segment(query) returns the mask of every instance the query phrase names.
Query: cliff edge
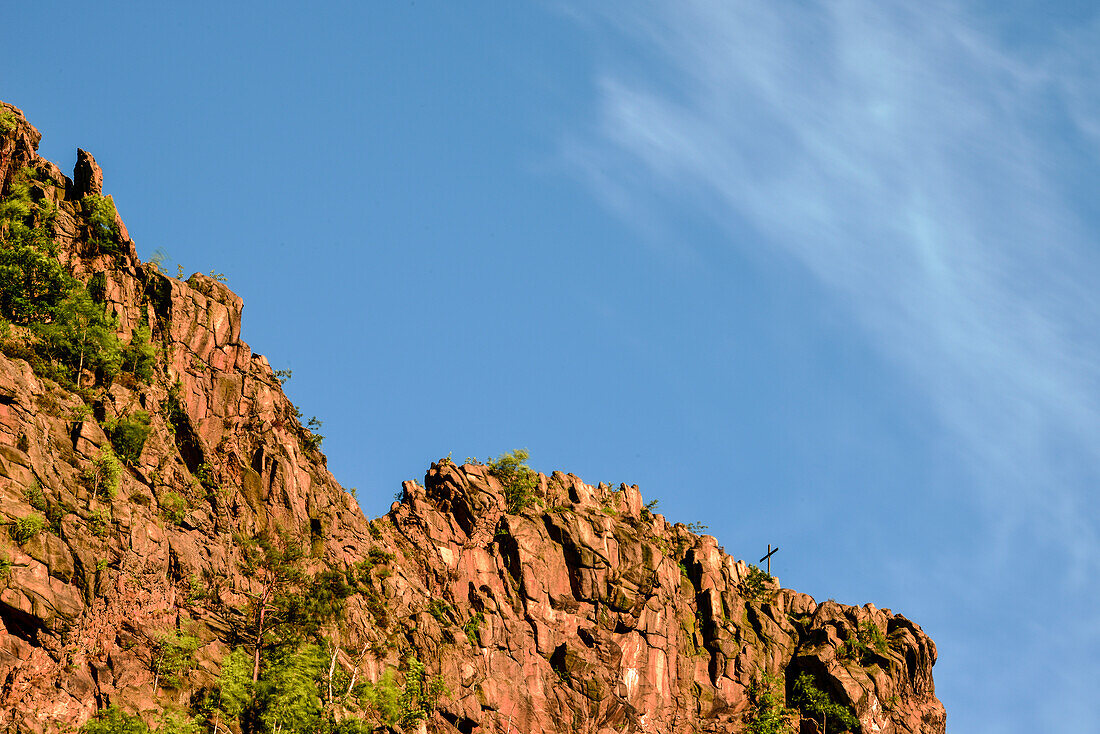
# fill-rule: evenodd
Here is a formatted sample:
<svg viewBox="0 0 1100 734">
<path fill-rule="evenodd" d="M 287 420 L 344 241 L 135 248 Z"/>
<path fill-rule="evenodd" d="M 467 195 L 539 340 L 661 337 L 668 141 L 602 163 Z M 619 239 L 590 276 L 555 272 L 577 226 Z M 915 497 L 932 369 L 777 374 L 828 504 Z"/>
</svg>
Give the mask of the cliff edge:
<svg viewBox="0 0 1100 734">
<path fill-rule="evenodd" d="M 471 734 L 535 732 L 831 732 L 943 734 L 946 715 L 934 692 L 935 646 L 917 624 L 889 610 L 818 602 L 723 552 L 714 539 L 648 510 L 636 486 L 588 485 L 572 474 L 530 472 L 519 453 L 484 462 L 433 462 L 422 483 L 406 482 L 388 515 L 369 521 L 327 470 L 319 441 L 281 390 L 280 376 L 241 339 L 242 300 L 214 276 L 171 277 L 153 263 L 141 263 L 92 156 L 81 150 L 71 179 L 36 153 L 40 136 L 18 109 L 0 102 L 0 523 L 0 729 L 7 732 L 116 731 L 304 732 L 425 731 Z"/>
</svg>

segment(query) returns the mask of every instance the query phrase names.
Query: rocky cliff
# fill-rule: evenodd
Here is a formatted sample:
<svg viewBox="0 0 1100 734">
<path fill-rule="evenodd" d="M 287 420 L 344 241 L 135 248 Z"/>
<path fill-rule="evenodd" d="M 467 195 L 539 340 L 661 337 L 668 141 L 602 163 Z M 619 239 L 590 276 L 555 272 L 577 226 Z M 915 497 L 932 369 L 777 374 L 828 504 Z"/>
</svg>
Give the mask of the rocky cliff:
<svg viewBox="0 0 1100 734">
<path fill-rule="evenodd" d="M 433 463 L 421 484 L 407 481 L 388 515 L 369 521 L 327 470 L 324 457 L 266 360 L 241 340 L 241 299 L 212 277 L 174 278 L 139 260 L 92 157 L 81 150 L 72 179 L 36 155 L 39 134 L 15 107 L 0 106 L 0 180 L 8 218 L 0 221 L 0 268 L 23 267 L 4 284 L 41 282 L 27 257 L 54 258 L 66 274 L 66 293 L 89 293 L 126 356 L 62 352 L 51 339 L 66 322 L 64 293 L 42 288 L 42 308 L 19 306 L 0 337 L 0 575 L 0 729 L 10 732 L 131 731 L 110 724 L 135 714 L 162 731 L 254 731 L 625 732 L 945 732 L 945 713 L 933 690 L 934 644 L 915 623 L 888 610 L 817 602 L 723 552 L 715 540 L 647 510 L 637 487 L 590 486 L 571 474 L 535 475 L 518 462 Z"/>
</svg>

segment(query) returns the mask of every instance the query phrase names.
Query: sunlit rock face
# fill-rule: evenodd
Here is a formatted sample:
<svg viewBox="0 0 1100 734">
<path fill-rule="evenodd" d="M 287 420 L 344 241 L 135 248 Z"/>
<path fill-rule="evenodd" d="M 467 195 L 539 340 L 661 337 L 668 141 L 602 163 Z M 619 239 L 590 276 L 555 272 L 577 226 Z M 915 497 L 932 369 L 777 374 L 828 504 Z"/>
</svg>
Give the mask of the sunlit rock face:
<svg viewBox="0 0 1100 734">
<path fill-rule="evenodd" d="M 9 104 L 0 134 L 0 181 L 5 199 L 20 181 L 29 181 L 32 198 L 57 207 L 51 226 L 58 257 L 115 318 L 123 345 L 145 324 L 156 348 L 152 378 L 146 383 L 124 370 L 111 380 L 87 370 L 68 385 L 51 377 L 14 326 L 0 355 L 0 520 L 8 529 L 0 535 L 0 729 L 11 732 L 61 732 L 80 726 L 111 704 L 155 721 L 161 711 L 193 708 L 216 684 L 223 658 L 233 647 L 249 648 L 249 600 L 263 593 L 265 579 L 245 562 L 244 540 L 267 534 L 304 550 L 298 569 L 308 576 L 334 570 L 350 583 L 342 612 L 316 629 L 344 682 L 377 681 L 392 667 L 400 684 L 412 655 L 445 687 L 425 716 L 404 728 L 444 732 L 740 732 L 761 714 L 767 680 L 794 730 L 820 732 L 821 723 L 798 697 L 795 682 L 806 673 L 828 700 L 850 712 L 860 733 L 944 733 L 945 713 L 933 690 L 934 644 L 915 623 L 888 610 L 816 602 L 726 554 L 716 541 L 646 510 L 637 487 L 590 486 L 571 474 L 538 475 L 521 509 L 490 465 L 433 463 L 421 483 L 407 482 L 388 515 L 370 522 L 327 470 L 324 456 L 266 360 L 241 340 L 242 300 L 212 276 L 170 277 L 140 260 L 119 218 L 110 251 L 90 243 L 85 197 L 103 195 L 103 172 L 82 150 L 72 180 L 35 154 L 41 135 Z M 148 415 L 147 437 L 107 492 L 100 465 L 114 426 L 140 412 Z M 176 629 L 198 638 L 190 670 L 177 682 L 158 679 L 157 642 Z M 326 701 L 338 719 L 361 717 L 387 731 L 379 711 Z"/>
</svg>

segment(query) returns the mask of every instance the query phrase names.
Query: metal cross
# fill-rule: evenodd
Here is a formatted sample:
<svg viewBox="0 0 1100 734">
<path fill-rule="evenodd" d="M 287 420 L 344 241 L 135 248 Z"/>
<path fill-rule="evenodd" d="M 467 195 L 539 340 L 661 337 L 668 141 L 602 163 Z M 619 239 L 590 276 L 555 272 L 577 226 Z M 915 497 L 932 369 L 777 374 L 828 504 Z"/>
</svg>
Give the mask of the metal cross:
<svg viewBox="0 0 1100 734">
<path fill-rule="evenodd" d="M 771 556 L 779 550 L 779 546 L 773 549 L 769 543 L 768 546 L 768 552 L 765 556 L 761 558 L 759 562 L 763 563 L 763 562 L 767 561 L 767 572 L 769 576 L 771 575 L 770 568 Z"/>
</svg>

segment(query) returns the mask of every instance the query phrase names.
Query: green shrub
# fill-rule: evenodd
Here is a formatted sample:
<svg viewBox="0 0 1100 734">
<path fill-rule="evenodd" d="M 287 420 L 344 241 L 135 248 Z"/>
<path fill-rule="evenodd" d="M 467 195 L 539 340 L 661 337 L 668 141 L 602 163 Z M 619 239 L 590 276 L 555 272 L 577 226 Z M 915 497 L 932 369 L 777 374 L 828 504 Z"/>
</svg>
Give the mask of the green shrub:
<svg viewBox="0 0 1100 734">
<path fill-rule="evenodd" d="M 87 722 L 80 730 L 81 734 L 149 734 L 150 729 L 140 717 L 127 714 L 116 706 L 98 711 L 94 719 Z"/>
<path fill-rule="evenodd" d="M 139 459 L 146 440 L 151 430 L 151 420 L 149 414 L 144 411 L 137 411 L 131 415 L 120 417 L 105 424 L 104 428 L 118 456 L 127 464 L 136 465 Z"/>
<path fill-rule="evenodd" d="M 110 519 L 106 512 L 102 510 L 95 510 L 90 515 L 88 519 L 89 528 L 95 537 L 106 537 L 110 524 Z"/>
<path fill-rule="evenodd" d="M 253 662 L 250 655 L 244 649 L 236 648 L 222 659 L 220 674 L 217 683 L 217 698 L 216 711 L 222 718 L 235 719 L 241 715 L 252 702 L 253 692 L 252 670 Z"/>
<path fill-rule="evenodd" d="M 745 598 L 752 601 L 763 601 L 768 599 L 775 593 L 771 586 L 773 577 L 753 564 L 749 564 L 748 574 L 740 581 L 738 588 L 741 595 Z"/>
<path fill-rule="evenodd" d="M 275 650 L 269 658 L 265 671 L 256 688 L 256 708 L 263 731 L 290 733 L 311 733 L 317 730 L 322 719 L 323 704 L 319 694 L 318 684 L 322 678 L 327 662 L 321 649 L 315 645 L 307 645 L 297 650 Z"/>
<path fill-rule="evenodd" d="M 219 489 L 219 483 L 211 466 L 204 462 L 195 469 L 194 476 L 202 487 L 207 490 L 212 491 Z"/>
<path fill-rule="evenodd" d="M 123 469 L 118 459 L 110 447 L 102 447 L 92 462 L 91 468 L 87 469 L 82 473 L 81 477 L 94 497 L 98 497 L 101 493 L 108 497 L 114 497 L 117 493 Z"/>
<path fill-rule="evenodd" d="M 17 520 L 9 526 L 9 535 L 17 544 L 22 545 L 26 543 L 45 529 L 46 525 L 45 519 L 41 515 L 32 514 Z"/>
<path fill-rule="evenodd" d="M 450 616 L 454 611 L 452 606 L 448 603 L 439 599 L 432 599 L 428 605 L 427 610 L 436 620 L 442 627 L 449 627 L 452 623 Z"/>
<path fill-rule="evenodd" d="M 73 371 L 78 388 L 83 370 L 87 368 L 95 370 L 108 380 L 118 373 L 122 360 L 122 348 L 116 333 L 117 321 L 113 314 L 108 314 L 101 305 L 95 303 L 84 286 L 72 287 L 52 311 L 52 320 L 47 323 L 35 324 L 35 330 L 42 340 L 42 348 L 49 359 L 56 361 Z"/>
<path fill-rule="evenodd" d="M 476 646 L 478 643 L 478 634 L 481 625 L 484 620 L 483 612 L 478 611 L 468 619 L 463 626 L 463 630 L 470 644 Z"/>
<path fill-rule="evenodd" d="M 310 452 L 319 450 L 323 441 L 324 436 L 318 433 L 324 423 L 315 416 L 308 421 L 308 430 L 304 431 L 302 435 L 302 444 L 305 449 Z"/>
<path fill-rule="evenodd" d="M 93 416 L 93 411 L 91 407 L 85 403 L 80 403 L 71 410 L 67 416 L 68 419 L 78 423 L 84 421 Z"/>
<path fill-rule="evenodd" d="M 0 106 L 0 132 L 5 133 L 9 133 L 15 130 L 18 124 L 18 119 L 14 113 L 13 113 L 5 107 Z"/>
<path fill-rule="evenodd" d="M 346 606 L 346 600 L 354 593 L 354 589 L 346 582 L 344 573 L 336 570 L 323 570 L 310 577 L 304 593 L 297 597 L 300 605 L 299 614 L 301 618 L 300 629 L 314 634 L 324 622 L 342 619 Z"/>
<path fill-rule="evenodd" d="M 61 535 L 61 524 L 64 517 L 71 509 L 58 499 L 54 501 L 49 502 L 45 511 L 46 519 L 53 533 Z"/>
<path fill-rule="evenodd" d="M 878 626 L 872 620 L 864 620 L 855 631 L 855 635 L 847 638 L 838 650 L 838 656 L 842 659 L 856 660 L 863 664 L 867 664 L 872 656 L 872 651 L 881 655 L 888 653 L 888 642 Z"/>
<path fill-rule="evenodd" d="M 41 485 L 37 480 L 34 484 L 26 488 L 24 492 L 28 502 L 34 509 L 44 513 L 47 511 L 47 501 Z"/>
<path fill-rule="evenodd" d="M 368 559 L 372 565 L 377 565 L 389 563 L 394 560 L 394 554 L 385 551 L 381 548 L 377 546 L 372 546 L 368 552 Z"/>
<path fill-rule="evenodd" d="M 52 237 L 51 215 L 55 212 L 44 203 L 35 203 L 31 197 L 28 172 L 20 170 L 10 183 L 8 197 L 0 202 L 0 316 L 15 323 L 25 324 L 43 322 L 51 317 L 53 310 L 74 282 L 56 256 L 56 246 Z"/>
<path fill-rule="evenodd" d="M 832 700 L 830 696 L 816 685 L 814 678 L 810 673 L 802 671 L 795 681 L 792 693 L 792 704 L 802 712 L 803 716 L 817 720 L 822 723 L 822 734 L 828 734 L 828 731 L 839 732 L 855 730 L 860 726 L 858 720 L 851 710 Z"/>
<path fill-rule="evenodd" d="M 155 730 L 157 734 L 203 734 L 207 730 L 192 718 L 184 713 L 177 711 L 166 711 L 160 717 L 157 726 Z"/>
<path fill-rule="evenodd" d="M 416 657 L 410 656 L 407 661 L 407 667 L 404 686 L 400 698 L 401 715 L 400 720 L 401 727 L 410 728 L 429 717 L 438 705 L 439 700 L 447 691 L 441 676 L 427 678 L 424 665 Z"/>
<path fill-rule="evenodd" d="M 132 373 L 138 379 L 146 383 L 151 382 L 155 365 L 156 349 L 151 343 L 151 332 L 148 326 L 143 324 L 136 328 L 130 342 L 123 351 L 123 369 Z"/>
<path fill-rule="evenodd" d="M 178 711 L 166 711 L 160 717 L 156 727 L 152 730 L 139 716 L 127 714 L 115 705 L 99 711 L 93 719 L 88 722 L 79 730 L 80 734 L 149 734 L 154 731 L 158 734 L 199 734 L 204 731 L 192 718 Z"/>
<path fill-rule="evenodd" d="M 745 716 L 745 733 L 750 734 L 792 734 L 794 730 L 790 720 L 794 712 L 783 704 L 781 692 L 781 682 L 778 676 L 764 674 L 749 691 L 753 702 L 752 708 Z"/>
<path fill-rule="evenodd" d="M 387 668 L 376 683 L 365 682 L 356 687 L 360 706 L 369 711 L 373 711 L 381 722 L 389 726 L 394 726 L 400 720 L 402 713 L 402 691 L 395 682 L 395 672 L 393 668 Z"/>
<path fill-rule="evenodd" d="M 516 514 L 523 511 L 533 500 L 538 483 L 538 475 L 525 464 L 530 455 L 526 449 L 517 449 L 488 461 L 489 472 L 499 480 L 504 490 L 507 509 L 510 514 Z"/>
<path fill-rule="evenodd" d="M 182 631 L 174 630 L 159 635 L 154 643 L 151 670 L 154 674 L 154 693 L 160 684 L 170 688 L 178 688 L 182 682 L 182 676 L 194 667 L 194 655 L 199 646 L 199 638 Z"/>
<path fill-rule="evenodd" d="M 82 200 L 83 212 L 86 218 L 88 242 L 101 252 L 111 254 L 117 251 L 120 232 L 116 217 L 116 210 L 113 202 L 110 198 L 93 194 L 88 194 Z"/>
<path fill-rule="evenodd" d="M 186 603 L 191 604 L 195 604 L 206 600 L 210 595 L 202 577 L 197 574 L 191 574 L 187 581 L 188 589 L 185 598 Z"/>
<path fill-rule="evenodd" d="M 4 582 L 9 575 L 12 564 L 11 560 L 6 556 L 0 554 L 0 582 Z"/>
<path fill-rule="evenodd" d="M 182 523 L 190 510 L 190 505 L 186 498 L 174 491 L 170 491 L 165 493 L 159 500 L 161 511 L 165 518 L 177 525 Z"/>
</svg>

